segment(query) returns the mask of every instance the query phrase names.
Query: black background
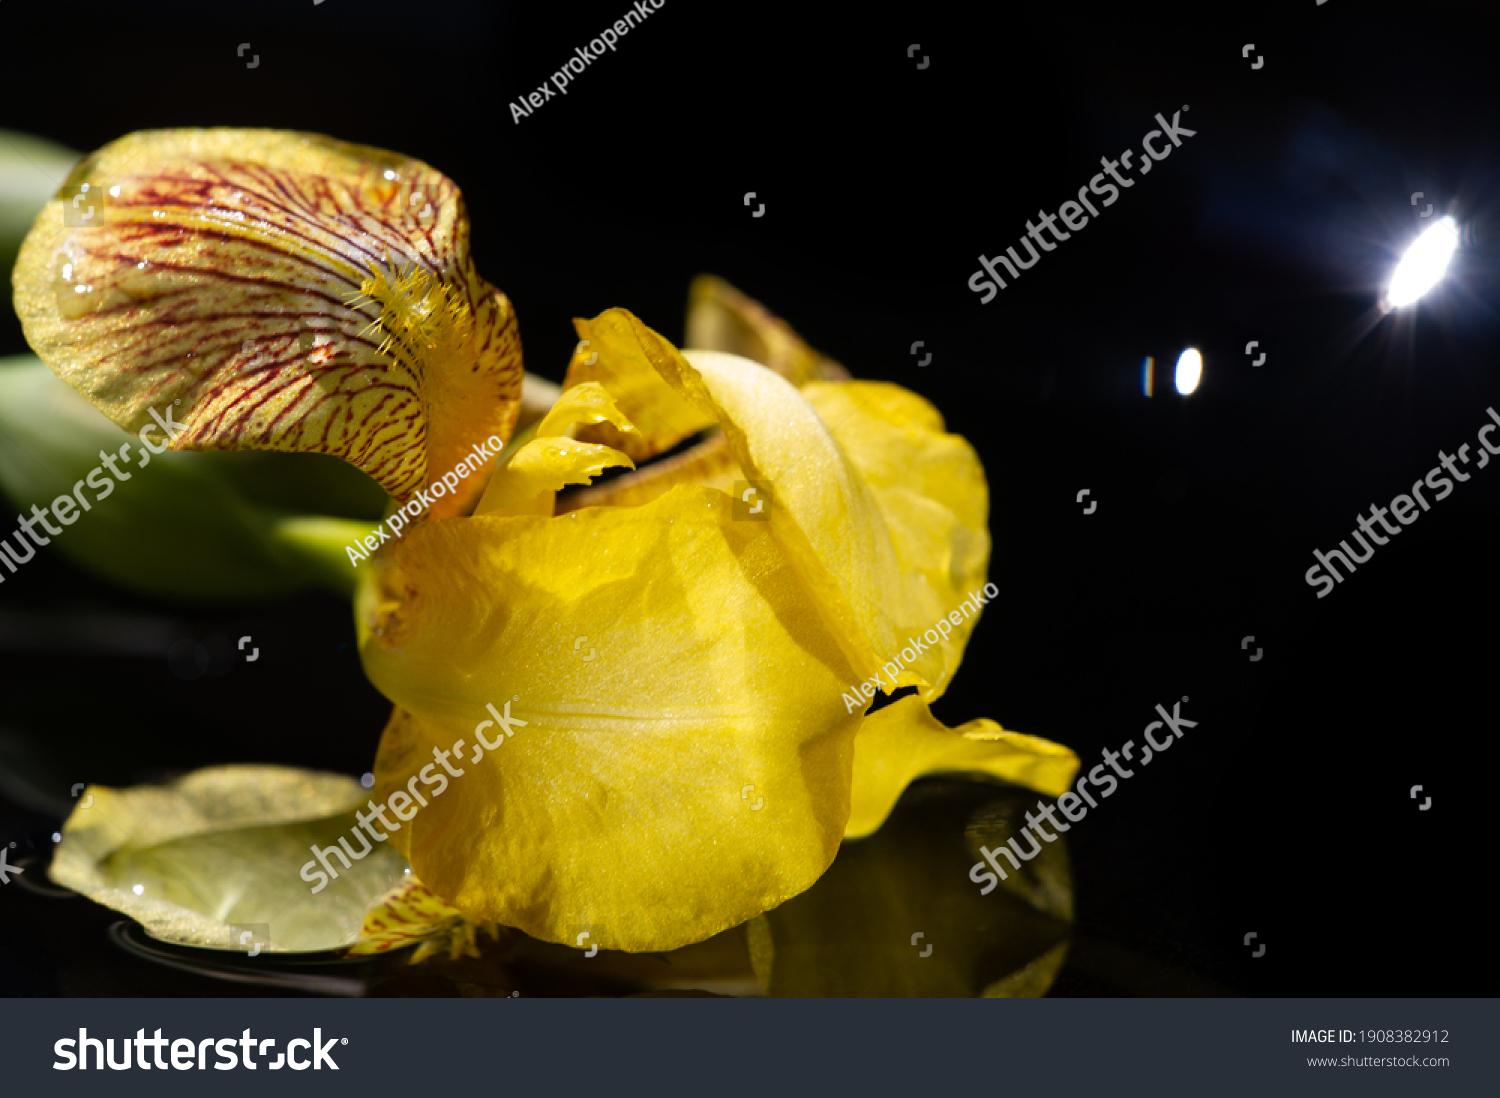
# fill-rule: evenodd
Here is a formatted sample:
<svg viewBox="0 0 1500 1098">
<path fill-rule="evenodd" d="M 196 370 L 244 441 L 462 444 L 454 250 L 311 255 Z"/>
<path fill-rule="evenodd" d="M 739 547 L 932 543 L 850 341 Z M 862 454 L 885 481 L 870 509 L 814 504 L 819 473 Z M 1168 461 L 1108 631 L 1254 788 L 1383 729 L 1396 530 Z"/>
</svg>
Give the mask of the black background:
<svg viewBox="0 0 1500 1098">
<path fill-rule="evenodd" d="M 937 714 L 951 725 L 981 715 L 1073 747 L 1088 767 L 1183 695 L 1199 728 L 1070 833 L 1078 902 L 1077 944 L 1052 994 L 1474 995 L 1492 993 L 1491 845 L 1498 472 L 1477 473 L 1324 600 L 1302 579 L 1314 548 L 1333 548 L 1373 503 L 1384 504 L 1475 433 L 1499 398 L 1495 261 L 1497 89 L 1486 5 L 1477 2 L 1080 5 L 716 5 L 672 1 L 532 116 L 516 124 L 507 108 L 629 8 L 622 0 L 565 5 L 283 0 L 56 4 L 7 0 L 0 7 L 0 124 L 88 151 L 132 130 L 172 126 L 260 126 L 320 132 L 421 157 L 463 187 L 479 271 L 514 301 L 530 371 L 559 379 L 575 339 L 569 320 L 621 304 L 679 342 L 689 278 L 712 271 L 763 303 L 857 376 L 895 381 L 928 397 L 981 454 L 991 487 L 994 599 Z M 124 784 L 216 762 L 268 761 L 362 773 L 390 709 L 362 677 L 347 604 L 311 595 L 245 612 L 178 612 L 185 636 L 254 634 L 262 659 L 189 683 L 158 662 L 0 647 L 0 726 L 42 741 L 58 798 L 74 780 Z M 1196 136 L 986 306 L 965 285 L 979 255 L 1004 251 L 1039 209 L 1053 211 L 1111 159 L 1181 108 Z M 110 919 L 83 903 L 27 907 L 0 893 L 1 981 L 9 994 L 97 993 L 67 960 Z M 1409 201 L 1416 190 L 1466 227 L 1450 278 L 1414 311 L 1380 319 L 1374 305 L 1400 251 L 1425 225 Z M 0 591 L 0 614 L 70 609 L 163 614 L 44 555 Z M 0 798 L 4 834 L 43 847 L 57 820 Z M 1171 364 L 1187 345 L 1203 350 L 1206 376 L 1190 398 L 1171 391 Z M 0 354 L 27 350 L 10 313 L 0 319 Z M 1140 362 L 1157 359 L 1156 396 L 1141 395 Z M 194 995 L 229 991 L 205 982 L 169 986 Z M 1434 805 L 1421 813 L 1407 791 L 1420 782 Z M 248 40 L 261 64 L 248 71 L 235 48 Z M 753 189 L 767 214 L 754 220 L 742 200 Z M 1242 939 L 1253 930 L 1268 950 L 1254 959 Z M 919 339 L 934 356 L 924 368 L 908 350 Z M 1269 356 L 1252 369 L 1248 340 Z"/>
</svg>

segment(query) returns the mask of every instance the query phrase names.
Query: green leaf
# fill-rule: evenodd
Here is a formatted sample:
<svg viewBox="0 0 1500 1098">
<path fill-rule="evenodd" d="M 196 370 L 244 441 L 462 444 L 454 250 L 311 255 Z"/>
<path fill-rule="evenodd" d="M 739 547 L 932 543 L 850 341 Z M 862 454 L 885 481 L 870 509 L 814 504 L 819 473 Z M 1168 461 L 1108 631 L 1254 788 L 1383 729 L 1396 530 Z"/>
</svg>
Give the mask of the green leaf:
<svg viewBox="0 0 1500 1098">
<path fill-rule="evenodd" d="M 44 140 L 7 130 L 0 130 L 0 272 L 4 272 L 7 287 L 20 244 L 40 211 L 62 185 L 73 165 L 81 158 L 81 154 Z"/>
<path fill-rule="evenodd" d="M 178 601 L 220 603 L 280 596 L 315 583 L 348 595 L 355 573 L 342 549 L 343 542 L 370 531 L 388 497 L 371 479 L 338 459 L 316 454 L 163 452 L 138 465 L 144 452 L 139 440 L 114 425 L 32 355 L 0 360 L 0 490 L 25 515 L 34 504 L 44 510 L 85 482 L 80 493 L 92 506 L 52 540 L 51 547 L 84 569 L 131 590 Z M 115 487 L 107 495 L 85 483 L 90 473 L 102 469 L 102 454 L 118 455 L 125 442 L 132 446 L 118 466 L 130 479 L 117 482 L 104 471 L 100 476 Z"/>
<path fill-rule="evenodd" d="M 342 948 L 357 940 L 365 910 L 403 879 L 407 861 L 387 843 L 368 842 L 373 849 L 346 869 L 335 855 L 327 856 L 340 875 L 315 893 L 300 869 L 311 859 L 310 846 L 337 846 L 341 834 L 359 852 L 349 833 L 369 793 L 353 778 L 281 767 L 244 765 L 200 769 L 170 784 L 117 790 L 89 785 L 66 823 L 50 869 L 51 879 L 140 922 L 152 937 L 175 944 L 238 950 L 237 927 L 265 927 L 255 938 L 266 951 L 312 952 Z"/>
</svg>

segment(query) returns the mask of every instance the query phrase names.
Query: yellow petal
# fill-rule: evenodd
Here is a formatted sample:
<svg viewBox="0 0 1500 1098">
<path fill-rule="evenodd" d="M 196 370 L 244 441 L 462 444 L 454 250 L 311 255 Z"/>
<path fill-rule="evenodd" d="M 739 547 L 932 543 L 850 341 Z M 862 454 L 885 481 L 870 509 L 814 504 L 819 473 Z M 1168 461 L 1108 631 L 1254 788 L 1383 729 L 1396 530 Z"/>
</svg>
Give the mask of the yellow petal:
<svg viewBox="0 0 1500 1098">
<path fill-rule="evenodd" d="M 620 432 L 635 433 L 635 429 L 619 410 L 611 396 L 598 383 L 587 382 L 565 391 L 551 410 L 535 428 L 533 438 L 502 457 L 474 514 L 529 514 L 551 516 L 556 492 L 568 484 L 585 484 L 605 469 L 619 466 L 635 468 L 628 457 L 609 447 L 575 441 L 566 433 L 579 424 L 612 423 Z"/>
<path fill-rule="evenodd" d="M 732 521 L 723 493 L 682 485 L 642 508 L 587 509 L 552 518 L 480 516 L 414 528 L 394 550 L 388 586 L 368 585 L 358 607 L 362 654 L 369 677 L 399 708 L 383 738 L 376 766 L 377 798 L 408 783 L 462 738 L 461 777 L 428 770 L 450 783 L 395 834 L 424 884 L 464 912 L 572 946 L 582 932 L 599 948 L 641 951 L 675 948 L 737 925 L 808 887 L 831 862 L 845 829 L 851 739 L 859 719 L 839 701 L 850 670 L 765 523 Z M 476 735 L 497 737 L 486 704 L 528 722 L 474 762 Z"/>
<path fill-rule="evenodd" d="M 904 648 L 908 640 L 948 617 L 948 637 L 910 663 L 928 683 L 921 694 L 929 703 L 942 694 L 956 671 L 979 614 L 955 609 L 984 587 L 991 542 L 988 530 L 988 488 L 979 459 L 967 440 L 945 432 L 941 414 L 923 398 L 893 384 L 857 381 L 842 383 L 811 382 L 800 391 L 822 419 L 876 503 L 893 545 L 896 571 L 870 579 L 895 624 L 910 627 L 899 631 L 895 642 Z M 894 649 L 884 659 L 894 660 Z"/>
<path fill-rule="evenodd" d="M 653 363 L 652 355 L 664 353 L 658 347 L 641 343 L 631 322 L 635 320 L 626 310 L 610 310 L 591 320 L 573 319 L 580 341 L 573 355 L 563 386 L 565 391 L 587 381 L 599 381 L 615 399 L 621 411 L 639 430 L 629 436 L 605 424 L 579 432 L 580 439 L 610 446 L 639 461 L 664 451 L 715 422 L 711 414 L 685 400 L 666 383 Z"/>
<path fill-rule="evenodd" d="M 315 135 L 259 130 L 214 129 L 137 132 L 84 159 L 35 222 L 15 269 L 16 304 L 28 341 L 49 366 L 121 426 L 136 432 L 168 408 L 187 429 L 174 444 L 177 449 L 268 449 L 332 453 L 360 467 L 400 500 L 438 480 L 491 434 L 507 439 L 518 412 L 522 377 L 519 340 L 509 300 L 478 277 L 469 254 L 467 217 L 456 185 L 420 161 Z M 478 494 L 478 477 L 459 495 L 434 500 L 433 517 L 459 512 Z M 84 183 L 102 202 L 86 224 L 64 224 L 79 217 L 72 199 Z"/>
<path fill-rule="evenodd" d="M 813 350 L 783 321 L 720 278 L 700 274 L 690 287 L 686 342 L 689 347 L 733 353 L 761 363 L 799 386 L 816 379 L 833 380 L 848 379 L 847 371 L 837 363 Z M 707 484 L 727 492 L 745 476 L 721 434 L 715 430 L 702 442 L 688 451 L 600 485 L 574 490 L 558 500 L 559 510 L 571 510 L 587 506 L 638 506 L 665 493 L 678 483 Z M 632 385 L 652 393 L 656 400 L 671 404 L 671 393 L 654 371 L 644 371 L 639 356 L 622 356 L 637 368 L 617 367 L 610 384 L 619 384 L 620 373 L 628 373 Z M 575 354 L 571 377 L 583 376 L 578 365 L 595 353 L 591 347 L 580 347 Z M 636 458 L 647 456 L 643 449 Z M 596 440 L 605 441 L 600 432 Z"/>
<path fill-rule="evenodd" d="M 951 730 L 933 717 L 921 697 L 906 696 L 871 714 L 862 723 L 855 744 L 851 811 L 845 830 L 846 839 L 865 837 L 879 828 L 906 787 L 917 778 L 936 774 L 983 775 L 1026 786 L 1054 798 L 1068 789 L 1079 764 L 1073 751 L 1041 738 L 1007 731 L 992 720 L 978 719 Z"/>
<path fill-rule="evenodd" d="M 595 382 L 584 382 L 565 390 L 540 423 L 536 432 L 536 437 L 562 436 L 573 426 L 584 424 L 594 424 L 607 421 L 623 432 L 636 434 L 636 429 L 620 409 L 614 397 L 602 386 Z"/>
<path fill-rule="evenodd" d="M 748 358 L 768 367 L 798 387 L 812 380 L 846 380 L 849 374 L 841 365 L 812 349 L 782 320 L 720 278 L 701 274 L 691 283 L 684 347 L 724 352 Z"/>
<path fill-rule="evenodd" d="M 656 460 L 632 473 L 613 478 L 601 484 L 572 490 L 558 497 L 557 508 L 559 512 L 593 506 L 635 507 L 651 501 L 679 484 L 697 484 L 716 488 L 728 494 L 735 482 L 746 479 L 722 432 L 715 431 L 699 443 L 679 454 Z"/>
<path fill-rule="evenodd" d="M 745 479 L 770 481 L 774 499 L 770 525 L 862 681 L 884 674 L 883 689 L 916 684 L 929 702 L 941 694 L 954 673 L 978 615 L 988 554 L 987 491 L 978 459 L 964 440 L 943 433 L 941 419 L 928 403 L 896 386 L 862 383 L 808 383 L 806 396 L 772 371 L 738 356 L 702 351 L 682 353 L 624 309 L 612 309 L 590 323 L 613 333 L 620 348 L 632 342 L 637 350 L 620 358 L 649 362 L 684 400 L 718 421 Z M 958 609 L 971 593 L 976 595 L 964 613 Z"/>
<path fill-rule="evenodd" d="M 694 352 L 691 361 L 624 310 L 611 310 L 628 318 L 635 336 L 665 378 L 686 398 L 717 419 L 748 479 L 770 481 L 774 498 L 769 524 L 861 680 L 870 678 L 906 644 L 910 630 L 920 633 L 936 621 L 920 600 L 922 577 L 904 577 L 878 501 L 813 406 L 786 380 L 747 359 L 716 352 Z M 896 686 L 916 684 L 932 697 L 946 667 L 957 665 L 944 651 L 956 642 L 942 641 L 892 674 Z"/>
<path fill-rule="evenodd" d="M 517 450 L 510 460 L 497 469 L 476 511 L 476 515 L 505 514 L 532 514 L 550 516 L 553 512 L 553 494 L 568 484 L 586 483 L 607 468 L 619 466 L 634 469 L 634 464 L 625 455 L 607 446 L 585 443 L 566 437 L 533 438 Z"/>
</svg>

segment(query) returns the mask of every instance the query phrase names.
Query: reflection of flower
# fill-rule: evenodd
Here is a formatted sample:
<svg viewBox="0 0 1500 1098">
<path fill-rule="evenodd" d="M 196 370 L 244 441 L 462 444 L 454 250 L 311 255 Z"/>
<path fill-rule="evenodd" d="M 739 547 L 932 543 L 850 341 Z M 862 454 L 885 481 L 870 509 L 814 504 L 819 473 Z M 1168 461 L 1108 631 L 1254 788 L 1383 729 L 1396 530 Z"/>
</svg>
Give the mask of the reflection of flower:
<svg viewBox="0 0 1500 1098">
<path fill-rule="evenodd" d="M 1061 793 L 1077 764 L 1070 751 L 982 720 L 948 730 L 928 712 L 956 672 L 973 620 L 903 662 L 894 685 L 917 690 L 867 717 L 841 699 L 985 581 L 987 489 L 976 455 L 924 400 L 894 385 L 851 381 L 765 312 L 716 281 L 699 280 L 688 338 L 707 350 L 681 352 L 623 309 L 576 323 L 583 343 L 552 412 L 506 449 L 493 475 L 472 477 L 365 565 L 356 612 L 366 673 L 396 705 L 375 768 L 387 795 L 481 719 L 487 698 L 523 696 L 529 733 L 475 764 L 471 777 L 392 836 L 432 895 L 468 916 L 570 944 L 584 931 L 601 947 L 653 951 L 700 940 L 783 903 L 822 875 L 842 840 L 875 831 L 909 781 L 928 772 L 977 772 Z M 182 448 L 311 450 L 344 456 L 403 501 L 429 486 L 480 438 L 510 438 L 519 405 L 521 361 L 510 304 L 473 272 L 461 199 L 451 182 L 417 161 L 315 137 L 255 131 L 177 131 L 129 136 L 84 161 L 69 180 L 120 188 L 99 227 L 66 228 L 53 201 L 28 237 L 16 275 L 18 309 L 31 342 L 51 367 L 124 427 L 139 426 L 149 404 L 181 398 Z M 771 484 L 770 518 L 736 521 L 726 491 L 737 479 Z M 434 202 L 428 222 L 409 218 L 400 196 L 415 184 Z M 62 270 L 85 293 L 56 293 Z M 589 484 L 608 468 L 634 471 Z M 598 658 L 577 658 L 583 636 Z"/>
</svg>

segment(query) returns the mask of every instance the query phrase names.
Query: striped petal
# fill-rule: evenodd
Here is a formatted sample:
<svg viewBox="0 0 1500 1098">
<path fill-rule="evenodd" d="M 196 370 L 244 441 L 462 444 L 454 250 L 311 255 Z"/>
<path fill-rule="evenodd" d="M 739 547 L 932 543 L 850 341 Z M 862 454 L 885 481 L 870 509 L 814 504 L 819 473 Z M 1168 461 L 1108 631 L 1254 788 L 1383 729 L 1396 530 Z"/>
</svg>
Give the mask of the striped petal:
<svg viewBox="0 0 1500 1098">
<path fill-rule="evenodd" d="M 173 444 L 178 450 L 261 449 L 330 453 L 352 462 L 401 501 L 443 477 L 475 443 L 493 435 L 508 439 L 518 412 L 522 379 L 519 340 L 510 302 L 478 276 L 469 254 L 467 216 L 456 185 L 420 161 L 315 135 L 271 131 L 216 129 L 145 132 L 124 137 L 82 161 L 35 222 L 15 270 L 16 304 L 28 341 L 49 366 L 121 426 L 136 432 L 167 410 L 186 428 Z M 476 479 L 468 497 L 435 500 L 433 517 L 459 512 L 481 488 Z"/>
<path fill-rule="evenodd" d="M 413 945 L 417 946 L 409 962 L 415 964 L 445 951 L 451 960 L 463 956 L 478 957 L 477 932 L 485 928 L 498 940 L 500 930 L 496 925 L 475 922 L 434 894 L 414 877 L 407 875 L 400 884 L 366 911 L 358 940 L 347 951 L 346 956 L 363 956 L 387 952 Z"/>
</svg>

